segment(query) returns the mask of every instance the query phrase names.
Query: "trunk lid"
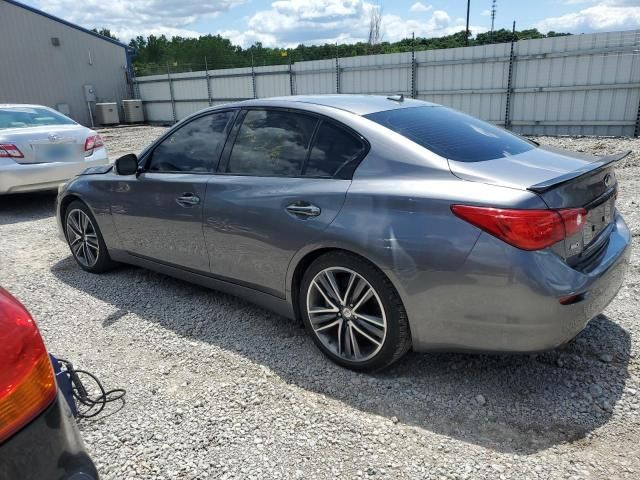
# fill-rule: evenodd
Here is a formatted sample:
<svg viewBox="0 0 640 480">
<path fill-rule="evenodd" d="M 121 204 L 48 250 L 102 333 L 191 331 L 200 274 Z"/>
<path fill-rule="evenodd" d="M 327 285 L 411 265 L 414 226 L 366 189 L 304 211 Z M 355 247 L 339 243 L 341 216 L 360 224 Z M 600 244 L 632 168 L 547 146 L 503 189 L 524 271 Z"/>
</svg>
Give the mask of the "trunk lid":
<svg viewBox="0 0 640 480">
<path fill-rule="evenodd" d="M 91 130 L 79 125 L 47 125 L 38 127 L 14 128 L 0 130 L 0 143 L 6 143 L 15 144 L 23 154 L 25 158 L 13 158 L 16 163 L 25 164 L 61 162 L 75 162 L 84 161 L 84 143 L 87 137 L 93 134 Z"/>
<path fill-rule="evenodd" d="M 617 184 L 614 168 L 616 162 L 627 156 L 630 152 L 605 156 L 597 156 L 567 151 L 547 146 L 535 148 L 520 154 L 492 160 L 469 162 L 449 161 L 450 171 L 461 179 L 531 191 L 540 196 L 551 209 L 582 208 L 587 210 L 585 226 L 581 232 L 568 238 L 553 248 L 571 263 L 579 264 L 600 249 L 607 237 L 614 219 Z"/>
<path fill-rule="evenodd" d="M 582 207 L 615 185 L 615 176 L 609 180 L 610 185 L 605 185 L 603 181 L 607 174 L 613 174 L 613 163 L 627 156 L 630 152 L 606 156 L 596 156 L 548 147 L 539 147 L 520 154 L 496 159 L 476 162 L 448 161 L 453 174 L 465 180 L 485 183 L 532 191 L 539 194 L 551 208 L 561 208 Z"/>
</svg>

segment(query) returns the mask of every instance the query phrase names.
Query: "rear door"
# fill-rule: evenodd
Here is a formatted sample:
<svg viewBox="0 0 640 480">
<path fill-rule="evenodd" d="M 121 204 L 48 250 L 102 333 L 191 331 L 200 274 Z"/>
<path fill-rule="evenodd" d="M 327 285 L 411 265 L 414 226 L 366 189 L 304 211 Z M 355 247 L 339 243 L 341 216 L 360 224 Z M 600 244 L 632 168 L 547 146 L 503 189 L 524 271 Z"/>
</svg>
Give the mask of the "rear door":
<svg viewBox="0 0 640 480">
<path fill-rule="evenodd" d="M 317 239 L 336 216 L 343 204 L 353 170 L 366 151 L 366 143 L 354 133 L 326 120 L 298 111 L 267 109 L 250 109 L 240 115 L 225 149 L 218 174 L 209 180 L 204 211 L 204 232 L 212 273 L 228 280 L 255 288 L 281 297 L 285 297 L 285 277 L 290 260 L 299 249 Z"/>
<path fill-rule="evenodd" d="M 235 111 L 226 111 L 202 115 L 182 125 L 161 140 L 145 158 L 145 171 L 137 176 L 122 177 L 112 197 L 112 215 L 123 248 L 130 253 L 169 264 L 205 272 L 209 272 L 209 263 L 202 228 L 202 218 L 207 182 L 215 170 Z"/>
</svg>

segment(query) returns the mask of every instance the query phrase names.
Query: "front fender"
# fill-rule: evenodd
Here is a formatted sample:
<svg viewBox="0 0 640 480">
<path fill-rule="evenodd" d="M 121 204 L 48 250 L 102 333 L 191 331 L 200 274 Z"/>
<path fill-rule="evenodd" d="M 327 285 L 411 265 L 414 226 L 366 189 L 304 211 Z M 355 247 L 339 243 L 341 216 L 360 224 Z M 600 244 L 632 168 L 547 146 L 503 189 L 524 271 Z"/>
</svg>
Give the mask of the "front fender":
<svg viewBox="0 0 640 480">
<path fill-rule="evenodd" d="M 56 204 L 56 213 L 59 232 L 64 240 L 66 240 L 63 227 L 64 222 L 63 217 L 66 206 L 72 201 L 76 199 L 82 201 L 89 209 L 98 223 L 98 226 L 108 249 L 116 249 L 120 247 L 120 243 L 112 217 L 108 191 L 109 180 L 106 178 L 109 175 L 99 174 L 97 175 L 82 175 L 75 178 L 66 184 L 59 192 Z"/>
</svg>

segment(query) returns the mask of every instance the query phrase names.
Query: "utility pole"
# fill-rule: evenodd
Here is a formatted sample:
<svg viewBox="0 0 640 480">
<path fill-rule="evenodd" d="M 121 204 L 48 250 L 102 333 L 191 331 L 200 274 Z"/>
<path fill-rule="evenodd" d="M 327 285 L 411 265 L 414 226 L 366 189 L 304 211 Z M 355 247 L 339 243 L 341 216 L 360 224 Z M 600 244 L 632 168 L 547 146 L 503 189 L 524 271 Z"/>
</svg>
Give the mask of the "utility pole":
<svg viewBox="0 0 640 480">
<path fill-rule="evenodd" d="M 470 7 L 470 1 L 472 0 L 467 0 L 467 11 L 466 22 L 466 26 L 465 35 L 466 33 L 465 40 L 465 45 L 467 45 L 468 47 L 469 41 L 469 27 Z"/>
<path fill-rule="evenodd" d="M 411 62 L 411 98 L 416 98 L 416 71 L 415 48 L 415 34 L 413 31 L 412 36 L 412 46 L 411 55 L 412 53 Z"/>
<path fill-rule="evenodd" d="M 335 61 L 336 83 L 336 93 L 339 94 L 341 93 L 340 79 L 340 75 L 339 56 L 338 44 L 336 41 L 336 52 Z"/>
<path fill-rule="evenodd" d="M 494 25 L 496 13 L 496 0 L 492 0 L 491 17 L 491 32 L 490 37 L 492 43 L 493 41 L 494 29 Z"/>
<path fill-rule="evenodd" d="M 254 59 L 253 50 L 251 53 L 251 68 L 252 86 L 253 98 L 259 98 L 257 97 L 256 86 L 256 77 Z"/>
<path fill-rule="evenodd" d="M 513 91 L 513 73 L 515 56 L 514 53 L 514 47 L 516 39 L 515 36 L 515 30 L 516 24 L 515 19 L 513 22 L 511 43 L 510 48 L 510 53 L 508 69 L 508 75 L 507 82 L 505 116 L 504 125 L 505 123 L 505 129 L 511 129 L 511 107 Z"/>
</svg>

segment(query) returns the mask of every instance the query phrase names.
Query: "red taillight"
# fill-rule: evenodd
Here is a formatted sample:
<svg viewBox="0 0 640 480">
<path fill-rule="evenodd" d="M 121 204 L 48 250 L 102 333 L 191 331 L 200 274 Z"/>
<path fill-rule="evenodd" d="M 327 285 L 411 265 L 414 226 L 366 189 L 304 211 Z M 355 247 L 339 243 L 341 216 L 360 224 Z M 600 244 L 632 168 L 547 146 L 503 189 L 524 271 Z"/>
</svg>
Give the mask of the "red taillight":
<svg viewBox="0 0 640 480">
<path fill-rule="evenodd" d="M 451 209 L 455 215 L 506 242 L 518 248 L 525 250 L 539 250 L 552 245 L 580 231 L 585 223 L 586 210 L 581 208 L 556 210 L 544 209 L 527 210 L 494 208 L 463 205 L 452 205 Z"/>
<path fill-rule="evenodd" d="M 0 158 L 24 158 L 23 154 L 18 147 L 14 144 L 0 144 Z"/>
<path fill-rule="evenodd" d="M 4 289 L 0 288 L 0 444 L 43 411 L 55 398 L 57 389 L 51 362 L 35 322 L 25 308 Z"/>
<path fill-rule="evenodd" d="M 102 139 L 100 135 L 92 135 L 94 136 L 89 136 L 85 141 L 85 143 L 84 148 L 85 152 L 90 152 L 91 154 L 94 150 L 104 146 L 103 140 Z"/>
<path fill-rule="evenodd" d="M 584 228 L 587 212 L 584 208 L 574 208 L 572 209 L 562 209 L 557 211 L 563 219 L 565 231 L 565 238 L 573 235 L 581 231 Z"/>
</svg>

